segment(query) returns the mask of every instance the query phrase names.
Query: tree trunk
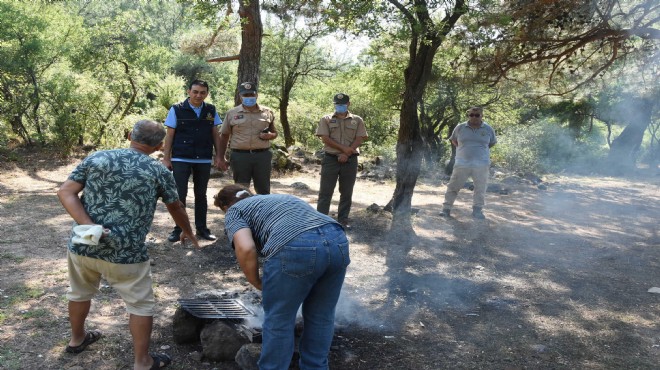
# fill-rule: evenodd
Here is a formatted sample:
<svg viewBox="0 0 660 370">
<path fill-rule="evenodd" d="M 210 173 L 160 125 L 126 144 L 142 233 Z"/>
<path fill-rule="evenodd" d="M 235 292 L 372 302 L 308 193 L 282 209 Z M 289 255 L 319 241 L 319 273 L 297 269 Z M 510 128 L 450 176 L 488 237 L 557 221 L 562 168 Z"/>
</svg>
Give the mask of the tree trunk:
<svg viewBox="0 0 660 370">
<path fill-rule="evenodd" d="M 423 151 L 420 132 L 419 119 L 417 115 L 417 104 L 410 89 L 406 89 L 400 115 L 400 124 L 399 133 L 396 150 L 397 156 L 397 162 L 396 185 L 392 200 L 392 208 L 393 214 L 392 229 L 397 231 L 412 232 L 412 226 L 410 214 L 412 197 L 420 171 Z"/>
<path fill-rule="evenodd" d="M 37 79 L 36 73 L 31 69 L 29 71 L 30 78 L 34 89 L 32 97 L 32 115 L 35 126 L 37 132 L 37 136 L 42 145 L 45 145 L 46 139 L 43 132 L 41 127 L 41 123 L 39 111 L 40 103 L 40 98 L 39 85 Z"/>
<path fill-rule="evenodd" d="M 282 94 L 279 105 L 280 117 L 280 122 L 282 126 L 285 143 L 285 145 L 287 148 L 295 143 L 295 142 L 292 136 L 290 127 L 288 119 L 288 108 L 290 97 L 290 90 L 283 89 Z"/>
<path fill-rule="evenodd" d="M 405 10 L 404 14 L 409 21 L 412 34 L 409 46 L 409 59 L 404 75 L 405 87 L 400 115 L 400 124 L 397 143 L 397 182 L 391 202 L 393 217 L 391 231 L 397 231 L 392 235 L 413 235 L 411 216 L 411 203 L 414 190 L 420 172 L 423 150 L 418 112 L 418 106 L 431 75 L 434 57 L 443 40 L 452 29 L 458 20 L 467 10 L 465 0 L 456 0 L 453 8 L 437 25 L 433 24 L 426 1 L 415 1 L 415 6 L 412 12 Z M 395 0 L 388 0 L 400 10 L 404 10 L 403 4 Z"/>
<path fill-rule="evenodd" d="M 643 138 L 645 132 L 650 123 L 655 102 L 647 98 L 636 98 L 625 101 L 625 118 L 627 125 L 618 137 L 613 140 L 608 155 L 608 159 L 607 168 L 617 174 L 623 174 L 635 168 L 636 162 Z"/>
<path fill-rule="evenodd" d="M 22 116 L 17 114 L 12 117 L 11 125 L 13 132 L 19 135 L 28 146 L 32 146 L 33 142 L 22 120 Z"/>
<path fill-rule="evenodd" d="M 239 105 L 241 102 L 238 92 L 238 86 L 244 82 L 252 82 L 258 85 L 259 81 L 259 75 L 261 48 L 263 29 L 260 14 L 260 6 L 258 0 L 247 0 L 245 1 L 240 1 L 239 14 L 242 24 L 242 40 L 239 59 L 237 87 L 235 97 L 235 104 Z"/>
</svg>

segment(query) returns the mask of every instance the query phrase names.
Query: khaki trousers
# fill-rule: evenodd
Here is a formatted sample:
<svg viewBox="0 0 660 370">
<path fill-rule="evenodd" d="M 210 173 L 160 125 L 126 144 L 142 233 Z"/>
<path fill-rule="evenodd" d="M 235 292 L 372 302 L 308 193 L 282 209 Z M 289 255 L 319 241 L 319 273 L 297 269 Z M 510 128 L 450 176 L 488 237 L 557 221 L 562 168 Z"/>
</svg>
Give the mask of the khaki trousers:
<svg viewBox="0 0 660 370">
<path fill-rule="evenodd" d="M 473 207 L 483 207 L 485 203 L 485 195 L 489 174 L 489 166 L 485 166 L 481 167 L 470 168 L 462 167 L 454 167 L 449 183 L 448 183 L 443 205 L 443 209 L 451 209 L 457 197 L 459 192 L 464 186 L 467 179 L 471 177 L 474 183 L 473 202 Z"/>
</svg>

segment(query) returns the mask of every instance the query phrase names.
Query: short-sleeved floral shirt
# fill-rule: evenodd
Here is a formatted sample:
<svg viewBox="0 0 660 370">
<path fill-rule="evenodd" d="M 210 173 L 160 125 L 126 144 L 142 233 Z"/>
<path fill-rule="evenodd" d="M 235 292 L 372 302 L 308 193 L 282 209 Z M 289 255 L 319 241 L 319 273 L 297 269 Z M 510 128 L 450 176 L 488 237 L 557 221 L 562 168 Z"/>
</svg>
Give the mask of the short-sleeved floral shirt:
<svg viewBox="0 0 660 370">
<path fill-rule="evenodd" d="M 74 244 L 69 240 L 68 247 L 71 252 L 78 255 L 99 259 L 113 263 L 124 264 L 140 263 L 149 260 L 145 240 L 153 220 L 158 198 L 168 204 L 178 200 L 176 185 L 172 173 L 158 161 L 145 154 L 129 149 L 117 149 L 96 152 L 83 160 L 70 175 L 68 179 L 84 185 L 83 193 L 81 198 L 84 208 L 94 222 L 110 230 L 109 235 L 103 237 L 97 246 Z"/>
</svg>

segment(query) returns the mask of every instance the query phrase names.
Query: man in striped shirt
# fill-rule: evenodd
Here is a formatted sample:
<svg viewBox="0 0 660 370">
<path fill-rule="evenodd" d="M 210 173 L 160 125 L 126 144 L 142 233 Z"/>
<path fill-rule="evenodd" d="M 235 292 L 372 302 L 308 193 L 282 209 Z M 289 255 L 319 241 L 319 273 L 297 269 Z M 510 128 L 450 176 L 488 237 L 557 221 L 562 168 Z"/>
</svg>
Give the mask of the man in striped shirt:
<svg viewBox="0 0 660 370">
<path fill-rule="evenodd" d="M 262 352 L 258 363 L 260 369 L 288 369 L 294 350 L 294 330 L 298 309 L 302 305 L 304 327 L 300 342 L 300 368 L 327 368 L 329 351 L 334 331 L 335 309 L 350 259 L 348 242 L 342 226 L 328 216 L 318 212 L 300 198 L 284 194 L 252 196 L 246 189 L 239 185 L 230 185 L 223 188 L 215 198 L 215 204 L 225 212 L 225 231 L 235 250 L 238 261 L 247 279 L 253 286 L 262 291 L 262 301 L 265 314 L 262 333 L 263 339 Z M 264 256 L 263 278 L 259 276 L 258 255 Z"/>
</svg>

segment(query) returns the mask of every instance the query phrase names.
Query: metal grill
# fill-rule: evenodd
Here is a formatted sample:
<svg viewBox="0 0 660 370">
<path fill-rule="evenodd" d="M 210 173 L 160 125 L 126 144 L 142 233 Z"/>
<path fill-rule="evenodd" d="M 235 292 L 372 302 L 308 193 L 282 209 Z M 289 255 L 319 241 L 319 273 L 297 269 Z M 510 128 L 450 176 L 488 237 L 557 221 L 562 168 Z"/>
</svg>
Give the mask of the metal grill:
<svg viewBox="0 0 660 370">
<path fill-rule="evenodd" d="M 255 313 L 245 306 L 239 301 L 235 299 L 179 299 L 178 301 L 182 308 L 194 316 L 199 318 L 220 319 L 240 319 L 255 316 Z"/>
</svg>

